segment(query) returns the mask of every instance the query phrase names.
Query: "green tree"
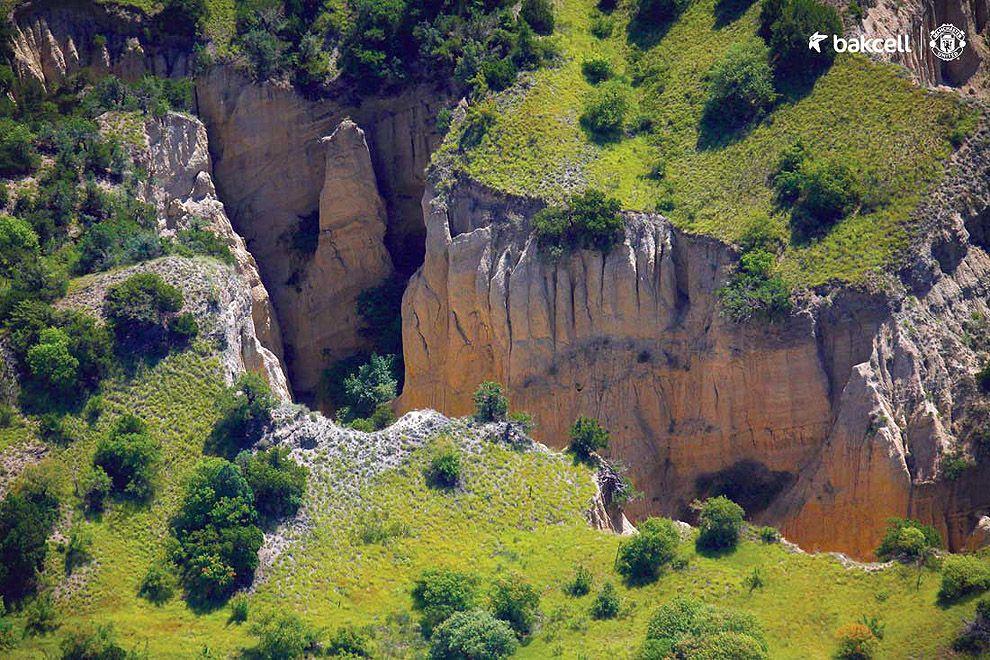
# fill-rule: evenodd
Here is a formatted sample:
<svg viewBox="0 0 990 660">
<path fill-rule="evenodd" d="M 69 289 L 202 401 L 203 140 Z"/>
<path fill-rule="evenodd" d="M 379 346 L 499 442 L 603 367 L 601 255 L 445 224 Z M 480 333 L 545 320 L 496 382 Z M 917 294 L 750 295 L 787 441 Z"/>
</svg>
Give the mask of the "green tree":
<svg viewBox="0 0 990 660">
<path fill-rule="evenodd" d="M 513 575 L 500 578 L 493 583 L 489 596 L 491 612 L 495 617 L 508 623 L 518 636 L 522 637 L 531 634 L 539 614 L 540 595 L 536 588 L 526 582 L 519 576 Z"/>
<path fill-rule="evenodd" d="M 763 632 L 751 615 L 710 606 L 692 598 L 677 597 L 659 608 L 650 620 L 643 657 L 654 658 L 731 658 L 735 660 L 763 660 L 768 658 L 767 647 Z"/>
<path fill-rule="evenodd" d="M 475 414 L 474 416 L 477 421 L 484 423 L 505 421 L 509 405 L 508 399 L 499 383 L 492 381 L 486 381 L 481 383 L 474 393 Z"/>
<path fill-rule="evenodd" d="M 680 539 L 676 526 L 671 520 L 664 518 L 647 518 L 638 528 L 639 533 L 622 543 L 619 549 L 615 569 L 628 580 L 632 582 L 648 582 L 656 579 L 661 569 L 674 559 Z"/>
<path fill-rule="evenodd" d="M 570 430 L 570 437 L 569 450 L 578 458 L 583 461 L 591 461 L 591 454 L 607 449 L 609 444 L 609 432 L 595 419 L 581 416 L 575 421 Z"/>
<path fill-rule="evenodd" d="M 112 482 L 114 491 L 124 496 L 140 500 L 148 498 L 152 491 L 152 483 L 155 467 L 160 457 L 160 451 L 154 439 L 143 430 L 134 431 L 124 426 L 119 426 L 99 440 L 93 462 L 94 466 L 103 470 Z"/>
<path fill-rule="evenodd" d="M 930 548 L 940 548 L 942 544 L 940 535 L 935 528 L 929 525 L 925 525 L 916 520 L 899 518 L 890 518 L 885 533 L 876 551 L 876 556 L 882 560 L 886 560 L 898 558 L 902 559 L 915 560 L 919 558 Z"/>
<path fill-rule="evenodd" d="M 510 626 L 505 622 L 495 618 L 481 608 L 467 611 L 460 611 L 453 614 L 439 625 L 434 632 L 430 649 L 430 659 L 435 660 L 497 660 L 511 656 L 519 645 Z"/>
<path fill-rule="evenodd" d="M 87 624 L 69 632 L 63 639 L 61 643 L 61 660 L 123 660 L 136 656 L 127 652 L 117 641 L 114 629 L 111 624 L 99 625 Z"/>
<path fill-rule="evenodd" d="M 239 456 L 237 462 L 254 495 L 255 507 L 262 518 L 271 521 L 277 520 L 295 515 L 302 503 L 305 491 L 308 470 L 291 459 L 288 449 L 283 447 L 275 447 L 252 454 L 245 452 Z"/>
<path fill-rule="evenodd" d="M 975 556 L 967 555 L 949 555 L 943 562 L 941 570 L 942 576 L 939 598 L 944 601 L 953 601 L 965 595 L 990 590 L 990 562 Z"/>
<path fill-rule="evenodd" d="M 8 277 L 22 263 L 37 255 L 39 250 L 39 240 L 37 234 L 28 222 L 22 219 L 5 215 L 0 215 L 0 273 Z"/>
<path fill-rule="evenodd" d="M 724 496 L 719 496 L 705 500 L 702 505 L 699 516 L 699 535 L 697 539 L 697 547 L 708 550 L 734 549 L 738 543 L 744 519 L 744 509 Z"/>
<path fill-rule="evenodd" d="M 768 44 L 773 55 L 776 70 L 788 76 L 814 76 L 828 69 L 836 55 L 831 41 L 827 39 L 820 44 L 821 53 L 808 48 L 808 37 L 816 31 L 828 35 L 842 35 L 842 19 L 834 8 L 816 0 L 784 0 L 780 2 L 769 2 L 762 7 L 761 16 L 763 23 L 770 22 L 769 28 L 761 28 L 764 33 L 769 32 Z"/>
<path fill-rule="evenodd" d="M 46 392 L 56 398 L 61 399 L 73 393 L 77 386 L 79 375 L 79 362 L 69 351 L 69 336 L 59 328 L 47 328 L 40 333 L 39 342 L 28 350 L 26 360 L 31 378 Z"/>
<path fill-rule="evenodd" d="M 543 35 L 549 35 L 554 31 L 555 21 L 552 0 L 523 0 L 520 12 L 520 17 L 527 22 L 530 27 L 538 34 Z"/>
<path fill-rule="evenodd" d="M 615 245 L 622 241 L 624 234 L 624 220 L 620 212 L 621 208 L 619 201 L 598 190 L 591 189 L 571 197 L 565 207 L 549 207 L 538 212 L 533 218 L 533 226 L 538 243 L 544 252 L 555 258 L 572 249 L 596 250 L 607 253 Z"/>
<path fill-rule="evenodd" d="M 252 447 L 264 434 L 271 422 L 271 414 L 276 402 L 264 378 L 258 374 L 250 372 L 243 375 L 230 387 L 225 390 L 219 401 L 220 417 L 213 428 L 205 446 L 207 451 L 232 459 L 242 450 Z"/>
<path fill-rule="evenodd" d="M 691 0 L 636 0 L 636 20 L 643 23 L 660 23 L 668 21 L 674 18 L 690 5 Z"/>
<path fill-rule="evenodd" d="M 152 273 L 139 273 L 131 276 L 122 282 L 109 288 L 104 301 L 104 314 L 118 341 L 124 346 L 153 349 L 162 346 L 167 338 L 167 321 L 183 306 L 183 296 L 180 290 L 166 283 L 159 275 Z"/>
<path fill-rule="evenodd" d="M 437 626 L 453 614 L 471 609 L 477 604 L 479 597 L 477 576 L 442 568 L 440 569 L 426 569 L 416 581 L 412 593 L 414 608 L 421 613 L 421 627 L 425 635 L 429 637 Z"/>
<path fill-rule="evenodd" d="M 614 586 L 611 582 L 606 582 L 598 594 L 597 594 L 591 607 L 591 613 L 593 618 L 601 620 L 614 618 L 618 615 L 620 608 L 620 600 Z"/>
<path fill-rule="evenodd" d="M 50 479 L 42 472 L 36 471 L 23 478 L 0 503 L 0 596 L 6 603 L 16 603 L 35 590 L 37 574 L 44 562 L 47 538 L 57 518 L 58 499 Z"/>
<path fill-rule="evenodd" d="M 0 118 L 0 175 L 7 176 L 19 176 L 29 174 L 40 166 L 40 157 L 35 146 L 36 137 L 26 126 L 6 118 Z"/>
<path fill-rule="evenodd" d="M 630 105 L 629 98 L 629 90 L 626 84 L 618 79 L 607 82 L 592 90 L 585 99 L 583 111 L 580 120 L 583 126 L 590 132 L 602 139 L 617 139 L 621 134 Z"/>
<path fill-rule="evenodd" d="M 275 610 L 264 613 L 250 628 L 251 635 L 258 639 L 251 651 L 250 655 L 261 660 L 291 660 L 304 658 L 310 655 L 317 649 L 318 634 L 295 613 L 282 610 Z"/>
<path fill-rule="evenodd" d="M 747 124 L 762 117 L 770 110 L 776 99 L 768 49 L 760 40 L 750 39 L 732 45 L 721 60 L 714 65 L 709 76 L 709 90 L 705 110 L 705 121 L 711 124 L 720 124 L 730 127 Z"/>
<path fill-rule="evenodd" d="M 395 356 L 372 354 L 368 362 L 358 368 L 357 372 L 344 379 L 344 390 L 350 418 L 366 418 L 372 415 L 377 407 L 392 400 L 397 396 L 398 384 L 394 374 L 395 364 Z"/>
</svg>

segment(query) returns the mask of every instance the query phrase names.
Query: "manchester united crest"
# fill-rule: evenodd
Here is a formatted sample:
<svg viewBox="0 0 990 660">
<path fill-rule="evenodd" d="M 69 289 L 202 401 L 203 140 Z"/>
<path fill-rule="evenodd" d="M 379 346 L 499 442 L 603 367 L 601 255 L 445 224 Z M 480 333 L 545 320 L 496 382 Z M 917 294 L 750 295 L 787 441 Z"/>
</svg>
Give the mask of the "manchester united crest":
<svg viewBox="0 0 990 660">
<path fill-rule="evenodd" d="M 930 33 L 930 39 L 929 44 L 932 51 L 935 56 L 944 61 L 952 61 L 958 59 L 962 53 L 966 45 L 965 33 L 954 25 L 950 24 L 943 24 Z"/>
</svg>

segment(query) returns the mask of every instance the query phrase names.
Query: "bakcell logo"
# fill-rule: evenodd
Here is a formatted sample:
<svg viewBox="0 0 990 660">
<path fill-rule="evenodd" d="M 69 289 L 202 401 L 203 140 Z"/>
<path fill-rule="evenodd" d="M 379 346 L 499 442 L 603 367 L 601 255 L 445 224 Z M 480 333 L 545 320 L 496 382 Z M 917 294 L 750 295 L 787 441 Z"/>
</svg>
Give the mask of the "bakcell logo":
<svg viewBox="0 0 990 660">
<path fill-rule="evenodd" d="M 912 53 L 909 35 L 899 35 L 895 37 L 883 38 L 869 38 L 864 35 L 851 39 L 847 39 L 837 35 L 831 35 L 833 50 L 837 53 L 869 53 L 873 54 L 890 53 Z M 830 38 L 830 35 L 822 34 L 816 31 L 809 39 L 809 49 L 821 53 L 821 43 Z"/>
</svg>

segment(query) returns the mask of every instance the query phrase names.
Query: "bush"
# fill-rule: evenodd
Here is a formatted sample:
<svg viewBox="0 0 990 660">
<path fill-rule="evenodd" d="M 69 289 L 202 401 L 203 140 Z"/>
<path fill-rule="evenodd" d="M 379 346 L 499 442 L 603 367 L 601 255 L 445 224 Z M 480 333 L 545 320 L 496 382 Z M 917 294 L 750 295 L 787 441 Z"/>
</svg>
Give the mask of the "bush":
<svg viewBox="0 0 990 660">
<path fill-rule="evenodd" d="M 360 366 L 355 373 L 344 379 L 344 391 L 347 408 L 343 413 L 346 422 L 354 418 L 366 418 L 372 415 L 379 405 L 390 402 L 397 396 L 398 383 L 394 374 L 395 364 L 395 355 L 380 356 L 372 353 L 368 363 Z"/>
<path fill-rule="evenodd" d="M 229 458 L 235 457 L 241 450 L 250 448 L 262 437 L 271 422 L 271 412 L 275 406 L 275 400 L 262 376 L 254 373 L 245 373 L 233 385 L 225 390 L 219 401 L 220 419 L 216 422 L 206 443 L 205 450 Z"/>
<path fill-rule="evenodd" d="M 22 219 L 5 215 L 0 215 L 0 274 L 10 276 L 19 265 L 37 255 L 39 251 L 39 239 L 37 234 L 28 222 Z"/>
<path fill-rule="evenodd" d="M 18 643 L 20 636 L 16 634 L 14 623 L 7 615 L 7 611 L 2 598 L 0 598 L 0 651 L 12 649 Z"/>
<path fill-rule="evenodd" d="M 554 31 L 555 21 L 553 7 L 551 0 L 523 0 L 521 7 L 520 16 L 537 34 L 544 35 L 549 35 Z"/>
<path fill-rule="evenodd" d="M 583 112 L 580 118 L 581 124 L 591 133 L 603 139 L 615 139 L 621 134 L 629 107 L 629 91 L 625 83 L 614 79 L 593 90 L 585 99 Z"/>
<path fill-rule="evenodd" d="M 639 527 L 639 533 L 623 542 L 619 549 L 616 562 L 616 570 L 630 582 L 648 582 L 656 579 L 661 569 L 673 560 L 680 540 L 678 531 L 673 521 L 663 518 L 648 518 Z"/>
<path fill-rule="evenodd" d="M 892 518 L 888 520 L 887 529 L 876 551 L 876 556 L 882 560 L 898 558 L 913 560 L 921 558 L 930 548 L 941 548 L 941 537 L 935 528 L 910 519 Z"/>
<path fill-rule="evenodd" d="M 482 423 L 499 422 L 504 421 L 508 412 L 509 402 L 500 384 L 492 381 L 485 381 L 480 384 L 473 395 L 475 407 L 475 420 Z"/>
<path fill-rule="evenodd" d="M 238 464 L 254 495 L 254 506 L 262 518 L 268 521 L 274 521 L 295 515 L 302 503 L 306 485 L 308 470 L 291 459 L 287 447 L 274 447 L 251 455 L 246 452 L 238 457 Z"/>
<path fill-rule="evenodd" d="M 338 629 L 329 639 L 326 646 L 326 653 L 332 656 L 343 656 L 349 658 L 372 658 L 372 651 L 371 644 L 366 635 L 352 625 Z"/>
<path fill-rule="evenodd" d="M 835 657 L 840 660 L 868 660 L 874 657 L 878 645 L 878 641 L 870 629 L 863 624 L 855 623 L 841 627 L 836 634 L 839 642 Z"/>
<path fill-rule="evenodd" d="M 191 313 L 183 313 L 169 320 L 168 325 L 169 332 L 175 342 L 180 345 L 187 344 L 198 335 L 199 329 L 195 316 Z"/>
<path fill-rule="evenodd" d="M 256 524 L 257 514 L 253 506 L 253 493 L 237 466 L 219 458 L 203 458 L 196 466 L 186 486 L 182 506 L 172 521 L 171 528 L 177 542 L 172 557 L 180 567 L 181 577 L 189 598 L 195 602 L 211 603 L 223 600 L 239 587 L 250 583 L 258 561 L 257 554 L 263 540 L 263 534 Z"/>
<path fill-rule="evenodd" d="M 294 613 L 279 610 L 267 612 L 255 623 L 250 628 L 250 634 L 258 639 L 256 645 L 249 650 L 251 656 L 263 660 L 291 660 L 303 658 L 317 650 L 318 635 Z"/>
<path fill-rule="evenodd" d="M 447 446 L 439 449 L 430 462 L 426 475 L 428 482 L 438 488 L 449 489 L 456 488 L 460 482 L 462 469 L 460 456 L 460 452 L 454 446 Z"/>
<path fill-rule="evenodd" d="M 421 629 L 427 637 L 431 636 L 435 628 L 454 613 L 469 610 L 478 603 L 478 580 L 475 575 L 457 572 L 449 569 L 428 569 L 417 579 L 412 592 L 414 608 L 421 613 Z"/>
<path fill-rule="evenodd" d="M 607 80 L 613 77 L 614 73 L 612 65 L 609 59 L 602 57 L 596 57 L 582 63 L 582 73 L 589 83 L 594 84 L 598 84 Z"/>
<path fill-rule="evenodd" d="M 103 470 L 110 479 L 113 487 L 113 491 L 121 495 L 138 500 L 145 499 L 151 495 L 154 468 L 160 456 L 160 452 L 156 442 L 144 430 L 136 431 L 125 425 L 121 425 L 99 440 L 93 462 L 94 466 Z"/>
<path fill-rule="evenodd" d="M 966 555 L 949 555 L 943 562 L 941 571 L 942 577 L 939 598 L 944 601 L 950 601 L 955 600 L 967 594 L 981 592 L 990 589 L 990 563 L 977 557 Z"/>
<path fill-rule="evenodd" d="M 475 609 L 474 610 L 457 612 L 441 623 L 434 632 L 430 650 L 430 658 L 434 660 L 495 660 L 512 656 L 518 645 L 515 635 L 508 624 L 495 618 L 485 610 Z"/>
<path fill-rule="evenodd" d="M 833 225 L 848 215 L 860 205 L 864 196 L 864 191 L 858 178 L 846 164 L 823 158 L 808 157 L 802 145 L 798 144 L 784 153 L 773 178 L 778 203 L 792 206 L 791 226 L 795 235 L 802 239 L 812 238 L 825 232 Z"/>
<path fill-rule="evenodd" d="M 636 20 L 647 24 L 659 22 L 665 22 L 674 18 L 690 5 L 691 0 L 636 0 Z"/>
<path fill-rule="evenodd" d="M 62 660 L 121 660 L 132 657 L 136 654 L 130 654 L 117 642 L 115 633 L 112 625 L 95 625 L 89 624 L 70 631 L 62 641 L 60 646 Z"/>
<path fill-rule="evenodd" d="M 589 29 L 590 33 L 595 37 L 599 39 L 606 39 L 612 35 L 615 25 L 615 21 L 612 17 L 598 13 L 593 16 L 591 22 Z"/>
<path fill-rule="evenodd" d="M 7 176 L 18 176 L 30 174 L 40 166 L 40 157 L 35 146 L 36 137 L 27 127 L 12 120 L 0 117 L 0 175 Z"/>
<path fill-rule="evenodd" d="M 518 72 L 517 67 L 510 58 L 497 59 L 491 58 L 482 62 L 480 71 L 488 87 L 494 92 L 498 92 L 508 88 L 515 82 Z"/>
<path fill-rule="evenodd" d="M 776 99 L 772 72 L 768 62 L 768 48 L 760 41 L 752 39 L 731 45 L 722 60 L 715 64 L 710 74 L 709 90 L 705 110 L 705 121 L 711 124 L 723 124 L 729 127 L 744 125 L 759 119 L 769 111 Z"/>
<path fill-rule="evenodd" d="M 591 608 L 591 614 L 593 618 L 601 620 L 614 618 L 618 615 L 620 608 L 620 600 L 614 586 L 611 582 L 606 582 L 601 590 L 596 596 Z"/>
<path fill-rule="evenodd" d="M 66 576 L 70 575 L 75 569 L 91 560 L 91 548 L 93 541 L 93 534 L 91 529 L 84 524 L 77 524 L 71 528 L 64 549 L 64 565 Z"/>
<path fill-rule="evenodd" d="M 579 566 L 576 570 L 573 578 L 565 587 L 565 592 L 574 597 L 580 597 L 589 593 L 592 585 L 592 574 L 583 566 Z"/>
<path fill-rule="evenodd" d="M 152 273 L 139 273 L 108 289 L 104 303 L 104 314 L 118 341 L 123 346 L 142 349 L 157 349 L 166 343 L 168 320 L 183 306 L 183 296 L 180 290 L 164 282 L 159 275 Z"/>
<path fill-rule="evenodd" d="M 39 342 L 28 350 L 26 361 L 31 380 L 43 391 L 57 400 L 63 399 L 75 393 L 78 385 L 79 369 L 79 361 L 69 352 L 69 337 L 63 330 L 56 328 L 47 328 L 40 333 Z"/>
<path fill-rule="evenodd" d="M 43 477 L 35 481 L 28 480 L 21 483 L 0 502 L 0 596 L 6 603 L 16 603 L 32 592 L 36 585 L 36 577 L 43 564 L 46 551 L 46 540 L 57 517 L 58 502 L 52 486 Z"/>
<path fill-rule="evenodd" d="M 619 201 L 596 190 L 589 190 L 581 194 L 573 196 L 566 207 L 549 207 L 538 212 L 533 218 L 533 225 L 536 238 L 543 252 L 555 259 L 571 249 L 599 250 L 605 254 L 624 239 L 624 222 Z"/>
<path fill-rule="evenodd" d="M 285 44 L 278 39 L 276 35 L 264 29 L 253 29 L 246 32 L 240 39 L 240 45 L 250 64 L 252 73 L 257 81 L 263 82 L 283 71 L 283 53 Z"/>
<path fill-rule="evenodd" d="M 230 604 L 230 613 L 228 619 L 228 623 L 235 623 L 240 624 L 247 620 L 249 612 L 249 599 L 244 595 L 238 595 L 231 599 Z"/>
<path fill-rule="evenodd" d="M 27 632 L 33 635 L 42 635 L 56 630 L 60 625 L 56 608 L 51 592 L 45 592 L 32 600 L 24 609 L 24 625 Z"/>
<path fill-rule="evenodd" d="M 744 510 L 740 506 L 723 496 L 706 499 L 702 505 L 699 516 L 699 535 L 697 539 L 698 548 L 708 550 L 716 550 L 733 549 L 737 546 L 744 519 Z"/>
<path fill-rule="evenodd" d="M 235 263 L 235 258 L 226 240 L 217 234 L 205 228 L 202 223 L 198 223 L 187 229 L 178 231 L 175 236 L 176 241 L 174 251 L 181 256 L 187 256 L 202 255 L 214 258 L 223 263 L 231 265 Z"/>
<path fill-rule="evenodd" d="M 155 562 L 150 565 L 142 580 L 138 593 L 139 596 L 157 605 L 161 605 L 172 597 L 174 590 L 172 574 L 170 567 L 160 562 Z"/>
<path fill-rule="evenodd" d="M 601 426 L 598 420 L 582 416 L 575 421 L 570 430 L 570 437 L 569 450 L 579 459 L 583 461 L 590 461 L 592 453 L 596 453 L 608 448 L 609 440 L 609 432 Z"/>
<path fill-rule="evenodd" d="M 518 576 L 508 576 L 496 580 L 491 589 L 489 597 L 491 612 L 496 618 L 507 622 L 520 638 L 530 634 L 533 630 L 539 613 L 540 594 L 537 590 Z"/>
<path fill-rule="evenodd" d="M 393 411 L 390 403 L 382 403 L 377 406 L 370 419 L 374 430 L 382 430 L 389 427 L 396 422 L 396 417 Z"/>
<path fill-rule="evenodd" d="M 768 658 L 767 646 L 761 629 L 750 615 L 712 607 L 692 598 L 678 597 L 658 608 L 648 625 L 646 649 L 653 652 L 644 656 L 652 658 L 731 658 L 735 660 L 758 660 Z"/>
<path fill-rule="evenodd" d="M 817 31 L 829 35 L 842 35 L 842 20 L 835 9 L 817 0 L 765 0 L 761 10 L 761 33 L 769 36 L 768 44 L 773 55 L 775 68 L 780 73 L 790 76 L 815 76 L 828 68 L 836 56 L 830 39 L 821 43 L 821 54 L 808 48 L 808 36 Z"/>
<path fill-rule="evenodd" d="M 759 534 L 760 539 L 763 543 L 770 544 L 781 542 L 781 533 L 775 527 L 769 526 L 760 527 Z"/>
</svg>

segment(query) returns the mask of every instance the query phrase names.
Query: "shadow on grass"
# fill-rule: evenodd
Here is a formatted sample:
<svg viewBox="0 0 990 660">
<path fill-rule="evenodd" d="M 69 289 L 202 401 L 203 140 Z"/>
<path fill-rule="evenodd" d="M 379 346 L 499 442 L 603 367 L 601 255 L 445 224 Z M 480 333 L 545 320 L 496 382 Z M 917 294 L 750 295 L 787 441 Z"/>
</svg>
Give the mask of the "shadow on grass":
<svg viewBox="0 0 990 660">
<path fill-rule="evenodd" d="M 696 540 L 695 544 L 695 548 L 698 555 L 710 559 L 717 559 L 729 556 L 736 552 L 737 546 L 725 547 L 710 547 L 703 545 Z"/>
<path fill-rule="evenodd" d="M 629 22 L 626 30 L 628 43 L 640 49 L 646 50 L 658 44 L 668 32 L 678 17 L 674 16 L 663 19 L 657 19 L 641 16 L 635 16 Z"/>
<path fill-rule="evenodd" d="M 743 15 L 756 0 L 720 0 L 717 4 L 714 11 L 715 19 L 714 28 L 719 29 L 733 23 Z"/>
<path fill-rule="evenodd" d="M 729 122 L 719 115 L 717 109 L 706 107 L 699 125 L 696 149 L 704 151 L 723 149 L 743 140 L 748 136 L 752 129 L 759 125 L 760 121 L 754 121 L 743 123 Z"/>
</svg>

